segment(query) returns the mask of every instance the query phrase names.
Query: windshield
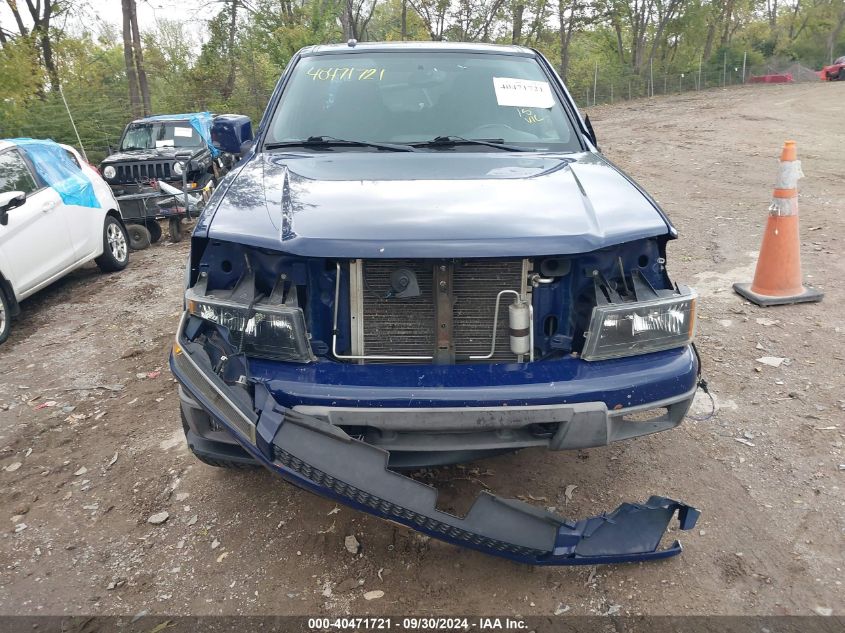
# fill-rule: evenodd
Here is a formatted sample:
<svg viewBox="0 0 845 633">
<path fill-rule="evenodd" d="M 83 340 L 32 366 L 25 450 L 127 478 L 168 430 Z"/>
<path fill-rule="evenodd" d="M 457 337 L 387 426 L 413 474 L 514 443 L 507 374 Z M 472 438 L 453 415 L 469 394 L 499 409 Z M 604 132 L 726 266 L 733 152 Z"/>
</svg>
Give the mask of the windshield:
<svg viewBox="0 0 845 633">
<path fill-rule="evenodd" d="M 346 140 L 403 144 L 424 142 L 445 136 L 489 140 L 536 149 L 559 151 L 577 151 L 581 149 L 570 121 L 541 66 L 532 58 L 507 55 L 402 51 L 397 52 L 335 54 L 303 58 L 295 67 L 268 129 L 267 144 L 288 142 L 323 136 Z M 459 151 L 492 151 L 479 145 L 462 145 L 451 149 Z M 353 147 L 358 151 L 374 151 L 370 148 Z"/>
<path fill-rule="evenodd" d="M 166 147 L 175 147 L 196 148 L 201 147 L 204 143 L 198 132 L 192 127 L 188 121 L 175 121 L 173 122 L 160 122 L 132 123 L 128 128 L 121 144 L 120 150 L 151 149 Z"/>
</svg>

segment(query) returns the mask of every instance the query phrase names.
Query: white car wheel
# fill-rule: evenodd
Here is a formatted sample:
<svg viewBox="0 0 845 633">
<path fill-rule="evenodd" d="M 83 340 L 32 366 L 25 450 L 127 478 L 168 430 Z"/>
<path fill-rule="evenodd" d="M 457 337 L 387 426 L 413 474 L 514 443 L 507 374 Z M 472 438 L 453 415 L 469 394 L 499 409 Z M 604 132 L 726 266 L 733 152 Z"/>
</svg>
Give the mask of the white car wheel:
<svg viewBox="0 0 845 633">
<path fill-rule="evenodd" d="M 0 343 L 2 343 L 8 338 L 11 326 L 11 316 L 10 311 L 6 297 L 2 290 L 0 290 Z"/>
<path fill-rule="evenodd" d="M 128 263 L 129 242 L 127 236 L 126 230 L 120 222 L 113 216 L 107 216 L 105 220 L 103 232 L 103 254 L 95 260 L 97 264 L 103 272 L 115 272 L 124 269 Z"/>
<path fill-rule="evenodd" d="M 128 247 L 126 237 L 120 226 L 115 223 L 111 223 L 107 226 L 106 233 L 106 238 L 112 255 L 116 261 L 121 262 L 126 261 L 128 254 Z"/>
</svg>

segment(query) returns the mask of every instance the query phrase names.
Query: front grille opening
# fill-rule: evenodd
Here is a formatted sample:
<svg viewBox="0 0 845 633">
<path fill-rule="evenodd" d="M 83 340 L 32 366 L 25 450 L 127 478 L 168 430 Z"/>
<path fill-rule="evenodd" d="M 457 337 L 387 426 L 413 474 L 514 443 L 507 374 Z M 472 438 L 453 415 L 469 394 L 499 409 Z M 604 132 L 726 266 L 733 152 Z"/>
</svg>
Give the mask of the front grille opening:
<svg viewBox="0 0 845 633">
<path fill-rule="evenodd" d="M 461 357 L 484 355 L 490 352 L 496 297 L 500 290 L 522 290 L 523 260 L 466 260 L 455 266 L 454 279 L 454 342 L 456 354 Z M 496 348 L 493 358 L 485 362 L 514 361 L 517 357 L 511 352 L 508 331 L 508 305 L 514 300 L 506 294 L 500 302 L 496 334 Z"/>
<path fill-rule="evenodd" d="M 656 421 L 668 415 L 668 408 L 664 407 L 659 407 L 642 411 L 634 412 L 627 414 L 622 417 L 623 421 L 634 423 L 646 423 Z"/>
<path fill-rule="evenodd" d="M 364 261 L 361 265 L 361 296 L 357 315 L 353 298 L 352 320 L 360 329 L 360 356 L 414 356 L 443 357 L 442 333 L 449 328 L 438 324 L 438 302 L 441 290 L 435 283 L 436 271 L 442 274 L 444 265 L 450 270 L 451 318 L 451 346 L 455 362 L 514 362 L 517 356 L 511 352 L 508 330 L 508 306 L 514 298 L 505 294 L 500 301 L 495 338 L 495 352 L 489 360 L 469 359 L 489 354 L 491 348 L 497 295 L 502 289 L 525 293 L 525 262 L 521 259 L 484 259 L 451 261 L 386 259 Z M 410 271 L 418 284 L 415 292 L 398 296 L 391 275 L 400 270 Z M 403 362 L 418 363 L 427 361 L 393 359 L 387 360 L 365 359 L 367 363 L 375 362 L 396 363 Z"/>
<path fill-rule="evenodd" d="M 433 262 L 398 260 L 364 261 L 363 268 L 363 341 L 364 353 L 368 355 L 417 356 L 433 355 L 436 344 L 435 333 L 435 310 L 433 290 Z M 402 267 L 414 273 L 419 286 L 419 295 L 405 298 L 389 297 L 392 287 L 391 274 Z"/>
</svg>

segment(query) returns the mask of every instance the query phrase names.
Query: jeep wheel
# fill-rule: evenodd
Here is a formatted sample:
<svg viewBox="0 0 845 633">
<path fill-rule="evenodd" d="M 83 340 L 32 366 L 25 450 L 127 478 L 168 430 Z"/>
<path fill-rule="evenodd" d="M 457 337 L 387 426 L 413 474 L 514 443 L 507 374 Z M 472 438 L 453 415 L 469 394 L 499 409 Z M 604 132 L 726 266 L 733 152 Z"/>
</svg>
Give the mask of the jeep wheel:
<svg viewBox="0 0 845 633">
<path fill-rule="evenodd" d="M 122 270 L 128 265 L 128 255 L 129 247 L 127 243 L 127 235 L 122 225 L 115 217 L 107 216 L 104 223 L 103 236 L 103 254 L 94 260 L 102 272 L 114 272 Z"/>
<path fill-rule="evenodd" d="M 146 227 L 149 231 L 151 235 L 151 243 L 157 243 L 161 238 L 163 233 L 160 225 L 156 220 L 151 220 L 146 223 Z"/>
<path fill-rule="evenodd" d="M 136 224 L 130 224 L 127 230 L 130 248 L 133 250 L 143 250 L 149 247 L 151 243 L 151 235 L 149 230 L 144 225 Z"/>
<path fill-rule="evenodd" d="M 8 301 L 2 289 L 0 289 L 0 345 L 8 338 L 11 327 L 11 315 Z"/>
<path fill-rule="evenodd" d="M 177 216 L 178 217 L 171 217 L 169 221 L 169 228 L 170 238 L 172 242 L 177 243 L 181 241 L 183 236 L 181 222 L 181 218 Z"/>
</svg>

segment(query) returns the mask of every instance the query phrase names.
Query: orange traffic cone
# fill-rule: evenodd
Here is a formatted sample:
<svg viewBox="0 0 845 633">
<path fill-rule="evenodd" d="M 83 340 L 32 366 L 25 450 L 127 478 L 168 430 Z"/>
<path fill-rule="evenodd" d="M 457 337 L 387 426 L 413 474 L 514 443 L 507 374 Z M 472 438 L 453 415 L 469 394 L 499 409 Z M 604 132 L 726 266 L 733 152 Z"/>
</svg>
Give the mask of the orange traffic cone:
<svg viewBox="0 0 845 633">
<path fill-rule="evenodd" d="M 781 155 L 779 172 L 767 221 L 753 283 L 736 283 L 732 286 L 737 293 L 754 303 L 764 306 L 820 301 L 823 296 L 821 292 L 803 285 L 801 271 L 797 181 L 803 176 L 794 141 L 785 141 Z"/>
</svg>

